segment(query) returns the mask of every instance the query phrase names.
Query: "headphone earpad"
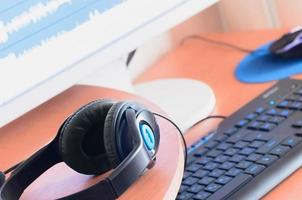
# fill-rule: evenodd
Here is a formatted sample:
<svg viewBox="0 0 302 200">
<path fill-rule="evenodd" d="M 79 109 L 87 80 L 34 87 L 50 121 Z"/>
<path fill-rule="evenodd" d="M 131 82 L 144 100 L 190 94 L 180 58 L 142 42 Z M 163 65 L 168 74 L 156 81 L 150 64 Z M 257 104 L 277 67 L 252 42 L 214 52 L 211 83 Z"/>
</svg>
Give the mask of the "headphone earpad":
<svg viewBox="0 0 302 200">
<path fill-rule="evenodd" d="M 115 131 L 116 121 L 115 123 L 117 112 L 119 111 L 123 104 L 122 102 L 118 103 L 117 103 L 111 107 L 109 111 L 105 120 L 104 131 L 104 143 L 108 158 L 112 168 L 114 168 L 119 165 L 121 161 L 116 144 L 116 136 Z"/>
<path fill-rule="evenodd" d="M 108 112 L 112 106 L 113 106 L 114 102 L 109 100 L 98 100 L 90 103 L 82 107 L 66 120 L 62 127 L 59 138 L 59 148 L 62 158 L 67 165 L 76 171 L 85 174 L 100 174 L 105 172 L 111 169 L 109 161 L 107 157 L 103 139 L 104 137 L 104 123 Z"/>
</svg>

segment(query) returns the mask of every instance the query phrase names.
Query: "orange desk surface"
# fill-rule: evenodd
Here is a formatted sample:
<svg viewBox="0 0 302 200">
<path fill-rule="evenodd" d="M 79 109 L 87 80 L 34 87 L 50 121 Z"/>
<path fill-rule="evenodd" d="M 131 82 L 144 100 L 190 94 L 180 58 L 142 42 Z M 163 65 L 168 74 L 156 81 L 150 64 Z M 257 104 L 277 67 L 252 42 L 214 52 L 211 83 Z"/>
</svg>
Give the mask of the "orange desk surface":
<svg viewBox="0 0 302 200">
<path fill-rule="evenodd" d="M 245 84 L 238 81 L 234 76 L 234 71 L 236 66 L 245 55 L 245 53 L 226 47 L 217 45 L 194 39 L 189 39 L 170 53 L 165 56 L 157 63 L 145 72 L 135 83 L 138 83 L 163 78 L 189 78 L 203 81 L 212 87 L 216 96 L 217 102 L 216 108 L 213 114 L 229 115 L 251 100 L 276 82 L 257 84 Z M 202 35 L 210 38 L 234 44 L 238 46 L 250 49 L 255 49 L 261 45 L 279 37 L 286 31 L 283 30 L 265 30 L 261 31 L 256 31 L 229 33 L 207 34 Z M 291 200 L 298 199 L 302 199 L 302 168 L 293 174 L 280 184 L 263 198 L 269 200 L 276 199 L 286 199 Z M 214 119 L 203 123 L 193 128 L 186 134 L 186 138 L 189 144 L 191 144 L 203 135 L 217 126 L 219 121 Z M 302 78 L 301 74 L 294 77 L 297 78 Z"/>
<path fill-rule="evenodd" d="M 157 107 L 141 98 L 119 91 L 97 87 L 83 86 L 75 86 L 52 99 L 4 127 L 0 129 L 0 169 L 3 170 L 24 159 L 39 149 L 44 145 L 54 138 L 60 125 L 64 120 L 68 116 L 81 106 L 93 100 L 107 98 L 118 100 L 130 100 L 140 102 L 154 111 L 161 112 Z M 168 122 L 162 119 L 158 119 L 161 132 L 161 139 L 156 165 L 150 170 L 149 170 L 124 193 L 119 199 L 143 200 L 173 199 L 176 195 L 181 181 L 183 169 L 183 149 L 176 129 Z M 21 199 L 53 199 L 67 195 L 76 192 L 85 188 L 103 177 L 95 177 L 80 175 L 69 168 L 64 164 L 59 164 L 49 170 L 35 181 L 23 195 Z"/>
</svg>

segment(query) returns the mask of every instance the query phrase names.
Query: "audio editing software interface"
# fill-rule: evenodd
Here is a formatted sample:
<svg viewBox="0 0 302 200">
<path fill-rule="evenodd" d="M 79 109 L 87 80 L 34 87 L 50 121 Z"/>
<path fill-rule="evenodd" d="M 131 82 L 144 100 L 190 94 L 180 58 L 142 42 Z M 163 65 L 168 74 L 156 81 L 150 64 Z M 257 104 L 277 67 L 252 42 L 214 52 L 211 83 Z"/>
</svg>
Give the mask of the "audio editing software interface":
<svg viewBox="0 0 302 200">
<path fill-rule="evenodd" d="M 73 64 L 84 58 L 90 53 L 100 48 L 101 38 L 98 37 L 103 30 L 95 28 L 104 20 L 101 16 L 111 14 L 105 11 L 113 9 L 122 4 L 126 0 L 112 0 L 108 1 L 90 0 L 12 0 L 8 1 L 0 1 L 0 102 L 0 106 L 3 106 L 32 88 L 63 72 L 73 66 Z"/>
</svg>

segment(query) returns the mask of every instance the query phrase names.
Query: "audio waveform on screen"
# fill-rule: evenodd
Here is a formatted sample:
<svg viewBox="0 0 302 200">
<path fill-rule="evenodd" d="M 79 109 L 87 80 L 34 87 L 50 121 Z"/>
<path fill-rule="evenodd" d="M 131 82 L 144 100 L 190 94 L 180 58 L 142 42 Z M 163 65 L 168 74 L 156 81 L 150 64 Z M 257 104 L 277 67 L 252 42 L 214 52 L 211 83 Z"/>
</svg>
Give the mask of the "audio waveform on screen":
<svg viewBox="0 0 302 200">
<path fill-rule="evenodd" d="M 82 25 L 91 20 L 96 16 L 101 14 L 106 11 L 121 3 L 126 0 L 103 0 L 105 1 L 95 0 L 32 0 L 24 1 L 0 1 L 0 58 L 11 57 L 17 58 L 25 54 L 30 52 L 34 49 L 45 45 L 68 32 L 72 31 Z"/>
<path fill-rule="evenodd" d="M 30 8 L 19 15 L 14 17 L 8 21 L 5 22 L 0 20 L 0 43 L 2 43 L 7 42 L 9 35 L 15 32 L 17 32 L 24 27 L 31 25 L 29 24 L 34 24 L 41 20 L 42 19 L 55 12 L 56 12 L 59 7 L 67 3 L 71 3 L 71 0 L 54 0 L 56 1 L 51 1 L 44 4 L 40 2 L 37 4 L 31 7 Z"/>
<path fill-rule="evenodd" d="M 123 27 L 123 19 L 118 18 L 119 12 L 125 8 L 126 4 L 123 3 L 131 0 L 9 0 L 0 2 L 0 82 L 5 84 L 0 84 L 0 108 L 19 96 L 58 75 L 73 67 L 97 50 L 120 35 L 120 31 Z M 112 23 L 117 23 L 113 26 L 112 27 Z M 10 85 L 9 89 L 5 86 Z"/>
</svg>

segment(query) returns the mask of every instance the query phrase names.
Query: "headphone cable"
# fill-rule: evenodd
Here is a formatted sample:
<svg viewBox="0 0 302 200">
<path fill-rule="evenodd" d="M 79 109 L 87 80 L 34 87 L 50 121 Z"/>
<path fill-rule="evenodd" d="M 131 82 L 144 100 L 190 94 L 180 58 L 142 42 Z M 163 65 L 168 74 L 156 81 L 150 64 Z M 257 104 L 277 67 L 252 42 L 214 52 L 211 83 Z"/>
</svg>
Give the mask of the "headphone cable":
<svg viewBox="0 0 302 200">
<path fill-rule="evenodd" d="M 179 134 L 180 134 L 183 144 L 184 148 L 184 160 L 185 158 L 184 167 L 184 171 L 187 165 L 187 151 L 188 147 L 183 133 L 177 124 L 167 117 L 164 116 L 158 113 L 154 112 L 153 113 L 153 114 L 162 118 L 168 121 L 177 129 Z M 193 124 L 189 129 L 190 129 L 199 124 L 210 119 L 224 119 L 228 118 L 226 116 L 218 115 L 213 115 L 204 118 Z"/>
<path fill-rule="evenodd" d="M 185 170 L 187 163 L 187 144 L 185 139 L 184 136 L 183 132 L 181 130 L 177 124 L 170 119 L 169 118 L 162 115 L 158 113 L 153 112 L 153 114 L 162 118 L 168 121 L 177 129 L 179 134 L 180 134 L 183 144 L 184 148 L 184 160 L 185 158 L 184 166 L 184 170 Z"/>
</svg>

